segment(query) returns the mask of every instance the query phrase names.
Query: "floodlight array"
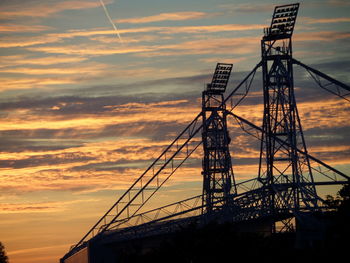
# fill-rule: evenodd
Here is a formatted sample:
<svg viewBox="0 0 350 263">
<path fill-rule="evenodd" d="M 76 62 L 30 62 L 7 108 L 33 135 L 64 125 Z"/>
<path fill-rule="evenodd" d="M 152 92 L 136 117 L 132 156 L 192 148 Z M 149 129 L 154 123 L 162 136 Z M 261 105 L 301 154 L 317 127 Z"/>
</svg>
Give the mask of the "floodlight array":
<svg viewBox="0 0 350 263">
<path fill-rule="evenodd" d="M 272 39 L 270 40 L 275 39 L 288 38 L 292 36 L 296 20 L 299 7 L 299 3 L 287 5 L 280 6 L 276 6 L 273 15 L 270 27 L 266 29 L 265 30 L 265 38 Z"/>
<path fill-rule="evenodd" d="M 211 93 L 220 94 L 224 93 L 226 89 L 227 84 L 229 80 L 233 65 L 231 64 L 221 63 L 217 63 L 217 64 L 212 80 L 211 84 L 207 84 L 207 92 Z"/>
</svg>

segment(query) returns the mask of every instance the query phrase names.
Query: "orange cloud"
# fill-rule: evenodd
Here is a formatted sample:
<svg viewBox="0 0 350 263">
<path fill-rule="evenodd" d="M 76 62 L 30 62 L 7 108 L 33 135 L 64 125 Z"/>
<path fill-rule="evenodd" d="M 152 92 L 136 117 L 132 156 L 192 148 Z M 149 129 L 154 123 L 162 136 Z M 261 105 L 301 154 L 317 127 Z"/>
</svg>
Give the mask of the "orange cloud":
<svg viewBox="0 0 350 263">
<path fill-rule="evenodd" d="M 82 193 L 94 192 L 104 190 L 126 190 L 130 185 L 144 171 L 141 169 L 127 169 L 118 172 L 114 171 L 91 171 L 87 170 L 81 171 L 72 171 L 69 169 L 73 167 L 71 163 L 70 165 L 42 166 L 30 168 L 25 168 L 13 170 L 1 170 L 2 177 L 0 181 L 1 183 L 1 191 L 18 195 L 22 195 L 29 192 L 52 191 L 72 191 Z M 47 207 L 47 209 L 57 209 L 57 207 Z M 80 163 L 81 166 L 87 163 Z"/>
<path fill-rule="evenodd" d="M 133 46 L 127 47 L 127 46 L 112 48 L 106 45 L 90 45 L 83 44 L 79 45 L 75 45 L 57 46 L 30 47 L 26 49 L 37 52 L 52 53 L 60 54 L 79 55 L 83 55 L 98 56 L 102 55 L 123 54 L 127 54 L 147 52 L 152 51 L 156 49 L 156 47 L 148 46 Z"/>
<path fill-rule="evenodd" d="M 153 104 L 142 104 L 142 107 L 136 107 L 136 105 L 130 105 L 126 104 L 118 107 L 113 111 L 121 114 L 112 114 L 100 116 L 91 115 L 77 116 L 74 118 L 58 120 L 56 116 L 40 116 L 38 119 L 37 116 L 33 116 L 23 119 L 19 116 L 17 120 L 14 113 L 10 118 L 0 120 L 0 130 L 31 129 L 37 129 L 50 127 L 51 129 L 74 128 L 81 129 L 94 127 L 96 129 L 100 129 L 107 125 L 113 125 L 127 123 L 150 121 L 171 122 L 171 121 L 183 123 L 191 121 L 198 111 L 198 107 L 189 108 L 177 107 L 176 103 L 172 102 L 169 102 L 169 107 L 165 107 L 160 111 L 157 103 Z M 183 101 L 178 101 L 177 104 L 181 103 Z M 178 116 L 183 116 L 180 120 Z M 120 113 L 129 113 L 123 115 Z"/>
<path fill-rule="evenodd" d="M 120 19 L 115 21 L 118 23 L 130 23 L 134 24 L 143 23 L 157 22 L 162 21 L 177 21 L 195 19 L 205 18 L 211 15 L 203 12 L 175 12 L 173 13 L 161 13 L 156 15 L 143 17 L 134 18 Z"/>
<path fill-rule="evenodd" d="M 19 213 L 43 213 L 62 212 L 62 211 L 67 209 L 67 206 L 74 204 L 85 202 L 96 202 L 101 201 L 98 199 L 87 199 L 82 200 L 75 200 L 56 202 L 51 202 L 29 203 L 31 202 L 23 203 L 0 203 L 0 214 Z"/>
<path fill-rule="evenodd" d="M 325 31 L 319 31 L 321 32 L 308 32 L 298 33 L 294 34 L 294 41 L 321 41 L 330 42 L 341 39 L 345 39 L 350 38 L 350 33 L 346 32 Z"/>
<path fill-rule="evenodd" d="M 350 5 L 350 3 L 346 0 L 328 0 L 328 3 L 333 6 L 345 7 Z"/>
<path fill-rule="evenodd" d="M 336 99 L 331 99 L 319 101 L 313 103 L 307 102 L 298 103 L 298 107 L 300 116 L 304 130 L 317 127 L 321 128 L 332 127 L 343 127 L 348 121 L 348 114 L 346 109 L 349 109 L 349 104 L 346 100 L 341 100 L 334 98 Z"/>
<path fill-rule="evenodd" d="M 35 57 L 31 57 L 24 55 L 10 55 L 8 56 L 2 56 L 0 57 L 1 61 L 0 70 L 1 73 L 1 68 L 7 67 L 11 66 L 11 67 L 15 66 L 24 65 L 35 65 L 46 66 L 56 64 L 64 64 L 80 62 L 87 60 L 87 58 L 86 57 L 76 56 L 77 57 L 69 56 L 55 56 Z"/>
<path fill-rule="evenodd" d="M 317 153 L 324 152 L 337 152 L 348 151 L 350 150 L 350 146 L 346 145 L 334 146 L 330 145 L 328 146 L 314 146 L 308 147 L 308 150 L 310 150 L 310 152 L 319 152 Z"/>
<path fill-rule="evenodd" d="M 0 69 L 0 72 L 7 73 L 19 73 L 27 75 L 61 75 L 82 74 L 86 74 L 91 76 L 94 75 L 99 75 L 103 72 L 109 68 L 106 64 L 96 63 L 85 63 L 84 65 L 74 66 L 67 66 L 67 65 L 59 67 L 43 67 L 39 68 L 29 67 L 16 67 L 6 68 Z M 38 61 L 38 63 L 50 63 L 45 60 Z M 74 57 L 71 61 L 75 61 Z M 54 63 L 55 59 L 51 62 Z M 64 61 L 66 60 L 61 60 Z"/>
<path fill-rule="evenodd" d="M 31 17 L 48 17 L 54 14 L 59 13 L 66 10 L 76 10 L 92 8 L 100 7 L 99 2 L 95 1 L 71 1 L 67 0 L 67 1 L 54 2 L 42 3 L 42 2 L 35 4 L 31 3 L 29 6 L 24 3 L 18 4 L 10 4 L 2 8 L 0 12 L 0 16 L 3 18 Z M 109 0 L 105 2 L 110 2 Z"/>
<path fill-rule="evenodd" d="M 108 64 L 96 63 L 90 62 L 80 63 L 88 58 L 79 53 L 77 56 L 73 56 L 69 59 L 64 55 L 56 57 L 52 56 L 45 58 L 33 59 L 32 63 L 29 59 L 23 59 L 19 56 L 7 56 L 3 65 L 0 65 L 0 73 L 11 73 L 6 77 L 0 78 L 1 82 L 0 91 L 10 90 L 48 88 L 53 85 L 74 84 L 86 84 L 91 85 L 91 81 L 99 80 L 104 81 L 104 78 L 116 77 L 120 80 L 130 81 L 130 76 L 137 77 L 144 77 L 149 78 L 151 75 L 153 79 L 162 78 L 167 78 L 176 77 L 183 72 L 187 74 L 198 74 L 198 72 L 184 69 L 175 72 L 169 68 L 160 69 L 153 67 L 139 67 L 139 64 L 131 65 L 122 68 Z M 21 74 L 21 78 L 9 75 L 12 73 Z M 30 66 L 26 67 L 21 66 L 21 62 L 26 65 L 27 61 Z M 82 73 L 84 73 L 84 77 L 82 79 Z"/>
<path fill-rule="evenodd" d="M 8 253 L 8 255 L 12 257 L 12 256 L 20 254 L 27 254 L 33 252 L 37 253 L 39 252 L 43 252 L 48 253 L 46 252 L 54 250 L 61 247 L 67 248 L 68 246 L 69 248 L 69 244 L 63 244 L 65 245 L 53 246 L 39 247 L 35 248 L 21 249 L 14 250 Z M 50 256 L 46 258 L 48 259 L 52 259 L 54 257 Z M 37 258 L 31 258 L 34 260 Z M 39 258 L 42 259 L 42 257 Z"/>
<path fill-rule="evenodd" d="M 317 18 L 306 17 L 302 18 L 303 23 L 310 24 L 320 24 L 339 23 L 350 22 L 350 18 L 349 17 L 345 17 L 329 18 Z"/>
<path fill-rule="evenodd" d="M 71 244 L 66 244 L 62 245 L 40 246 L 40 247 L 21 249 L 17 249 L 15 248 L 8 251 L 9 260 L 12 262 L 25 263 L 36 263 L 55 262 L 65 253 L 66 253 L 68 249 Z M 27 246 L 31 247 L 31 245 Z"/>
<path fill-rule="evenodd" d="M 256 43 L 259 38 L 251 37 L 244 37 L 240 38 L 227 38 L 203 39 L 183 42 L 174 44 L 158 46 L 155 50 L 147 52 L 134 54 L 137 56 L 145 57 L 166 56 L 192 55 L 207 54 L 214 54 L 214 55 L 231 53 L 238 54 L 247 54 L 253 52 L 256 48 Z"/>
<path fill-rule="evenodd" d="M 144 42 L 149 42 L 162 40 L 166 40 L 172 38 L 168 36 L 150 35 L 138 35 L 137 37 L 127 36 L 123 36 L 123 41 L 126 43 L 130 44 Z M 93 36 L 89 37 L 89 39 L 103 43 L 112 44 L 118 42 L 118 40 L 116 40 L 115 36 L 103 35 L 99 35 L 97 36 Z"/>
<path fill-rule="evenodd" d="M 198 26 L 191 26 L 169 27 L 162 27 L 158 28 L 165 34 L 184 33 L 190 33 L 188 34 L 197 33 L 213 33 L 217 32 L 234 31 L 258 30 L 261 30 L 266 25 L 258 24 L 223 24 L 224 25 L 220 25 Z"/>
<path fill-rule="evenodd" d="M 302 123 L 303 129 L 305 130 L 318 127 L 322 128 L 331 127 L 343 127 L 344 123 L 348 123 L 348 114 L 346 110 L 343 110 L 349 108 L 348 102 L 344 100 L 340 100 L 337 98 L 332 99 L 311 102 L 310 101 L 304 102 L 299 102 L 297 106 L 299 111 L 299 115 Z M 238 115 L 254 123 L 259 126 L 260 124 L 261 126 L 263 105 L 262 104 L 252 107 L 249 105 L 242 105 L 238 106 L 234 112 Z"/>
<path fill-rule="evenodd" d="M 222 63 L 232 63 L 234 64 L 247 60 L 247 57 L 237 58 L 217 57 L 212 57 L 210 58 L 206 58 L 200 59 L 198 60 L 203 62 L 210 63 L 217 63 L 219 60 Z"/>
<path fill-rule="evenodd" d="M 0 78 L 1 83 L 0 91 L 9 90 L 13 90 L 17 89 L 18 90 L 23 89 L 40 88 L 45 87 L 49 85 L 54 85 L 71 84 L 76 83 L 76 80 L 75 80 L 71 78 L 53 77 L 48 77 L 50 78 Z"/>
<path fill-rule="evenodd" d="M 107 64 L 97 63 L 91 63 L 85 62 L 84 64 L 76 63 L 87 59 L 79 55 L 76 57 L 72 57 L 68 60 L 64 55 L 56 60 L 55 57 L 48 57 L 28 62 L 29 65 L 41 66 L 57 64 L 57 66 L 43 67 L 19 67 L 21 62 L 27 63 L 27 59 L 20 59 L 20 58 L 10 61 L 12 56 L 8 57 L 2 68 L 0 65 L 0 73 L 12 73 L 21 74 L 20 78 L 11 76 L 0 78 L 2 84 L 0 87 L 0 91 L 11 90 L 15 90 L 35 88 L 48 88 L 53 85 L 92 83 L 91 80 L 101 80 L 107 77 L 118 77 L 120 79 L 130 80 L 130 76 L 137 77 L 144 77 L 151 76 L 154 78 L 167 78 L 177 76 L 178 72 L 174 72 L 170 69 L 160 69 L 152 67 L 146 67 L 135 69 L 133 65 L 130 65 L 130 68 L 121 68 Z M 186 71 L 186 73 L 196 74 L 198 72 L 190 72 Z M 84 77 L 82 79 L 82 73 L 84 73 Z"/>
<path fill-rule="evenodd" d="M 0 48 L 4 48 L 23 47 L 32 46 L 51 43 L 59 42 L 61 40 L 59 37 L 51 35 L 40 35 L 38 36 L 33 36 L 29 38 L 25 36 L 16 36 L 2 37 L 1 40 L 0 44 Z"/>
<path fill-rule="evenodd" d="M 53 28 L 50 27 L 41 25 L 28 25 L 10 24 L 0 24 L 0 32 L 35 32 L 46 31 Z M 1 14 L 1 10 L 0 12 Z"/>
</svg>

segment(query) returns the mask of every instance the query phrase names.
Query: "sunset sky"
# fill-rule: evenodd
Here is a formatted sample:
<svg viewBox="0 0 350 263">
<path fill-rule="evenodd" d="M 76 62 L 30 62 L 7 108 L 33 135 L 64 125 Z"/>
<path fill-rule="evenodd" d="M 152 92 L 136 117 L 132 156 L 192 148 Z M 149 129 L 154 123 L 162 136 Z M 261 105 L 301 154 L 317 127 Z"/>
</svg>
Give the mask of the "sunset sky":
<svg viewBox="0 0 350 263">
<path fill-rule="evenodd" d="M 228 89 L 232 90 L 260 60 L 260 40 L 263 34 L 263 28 L 269 25 L 274 6 L 292 2 L 288 1 L 202 0 L 104 0 L 108 16 L 99 0 L 0 0 L 0 241 L 4 244 L 11 263 L 54 263 L 65 254 L 71 245 L 78 241 L 117 198 L 148 166 L 175 137 L 199 113 L 201 106 L 201 92 L 205 84 L 209 82 L 217 62 L 233 63 L 233 72 Z M 345 83 L 350 83 L 350 2 L 346 0 L 311 0 L 301 2 L 293 40 L 294 57 L 299 60 Z M 316 157 L 350 175 L 350 103 L 320 89 L 304 70 L 295 66 L 295 81 L 296 97 L 309 152 Z M 192 162 L 177 173 L 153 202 L 154 207 L 160 205 L 160 200 L 171 201 L 201 193 L 200 152 L 193 156 Z M 235 127 L 231 127 L 231 153 L 237 180 L 256 177 L 259 146 Z M 261 126 L 261 72 L 259 71 L 249 99 L 235 111 L 257 125 Z"/>
</svg>

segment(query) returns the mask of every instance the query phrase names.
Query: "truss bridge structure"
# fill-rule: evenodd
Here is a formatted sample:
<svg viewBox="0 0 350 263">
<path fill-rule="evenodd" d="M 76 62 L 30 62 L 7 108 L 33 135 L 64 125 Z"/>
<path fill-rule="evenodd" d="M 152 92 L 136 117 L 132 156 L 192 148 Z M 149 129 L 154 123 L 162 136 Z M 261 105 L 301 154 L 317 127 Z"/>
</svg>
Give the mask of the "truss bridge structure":
<svg viewBox="0 0 350 263">
<path fill-rule="evenodd" d="M 61 260 L 62 263 L 75 262 L 74 258 L 84 258 L 95 242 L 122 242 L 132 239 L 172 232 L 194 222 L 199 225 L 204 225 L 211 221 L 238 223 L 259 220 L 266 222 L 268 231 L 272 233 L 283 230 L 295 231 L 296 223 L 305 221 L 305 215 L 327 211 L 328 208 L 318 190 L 320 186 L 349 184 L 349 176 L 309 154 L 295 97 L 294 76 L 293 69 L 297 66 L 306 71 L 320 88 L 350 102 L 350 87 L 343 83 L 293 58 L 292 38 L 299 8 L 299 3 L 275 7 L 270 26 L 264 29 L 264 34 L 261 41 L 261 60 L 245 78 L 225 96 L 233 65 L 225 63 L 217 63 L 211 83 L 207 84 L 202 94 L 202 109 L 172 142 L 119 198 L 111 207 L 69 251 Z M 202 149 L 202 173 L 203 183 L 202 194 L 154 209 L 142 210 L 151 198 L 156 198 L 158 191 L 198 149 Z M 258 168 L 255 177 L 243 181 L 235 179 L 234 166 L 230 150 L 235 144 L 235 136 L 230 137 L 228 125 L 229 121 L 235 122 L 242 130 L 260 143 L 260 152 Z M 262 72 L 261 92 L 263 99 L 263 112 L 260 126 L 238 115 L 236 109 L 248 95 L 258 69 Z M 89 254 L 91 263 L 94 257 Z"/>
</svg>

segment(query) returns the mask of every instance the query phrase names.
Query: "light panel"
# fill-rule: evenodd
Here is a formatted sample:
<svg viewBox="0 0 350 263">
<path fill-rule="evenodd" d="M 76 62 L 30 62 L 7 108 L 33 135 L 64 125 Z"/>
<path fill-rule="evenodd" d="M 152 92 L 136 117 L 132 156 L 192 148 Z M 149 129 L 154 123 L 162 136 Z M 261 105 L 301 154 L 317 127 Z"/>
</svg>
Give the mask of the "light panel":
<svg viewBox="0 0 350 263">
<path fill-rule="evenodd" d="M 292 4 L 280 6 L 276 6 L 273 15 L 270 27 L 265 30 L 265 38 L 272 39 L 276 39 L 289 38 L 292 36 L 297 16 L 299 7 L 299 3 L 294 3 L 296 4 Z"/>
<path fill-rule="evenodd" d="M 225 92 L 227 84 L 229 80 L 233 64 L 221 63 L 217 63 L 217 65 L 211 83 L 207 85 L 207 91 L 211 93 L 216 93 L 220 94 Z"/>
</svg>

